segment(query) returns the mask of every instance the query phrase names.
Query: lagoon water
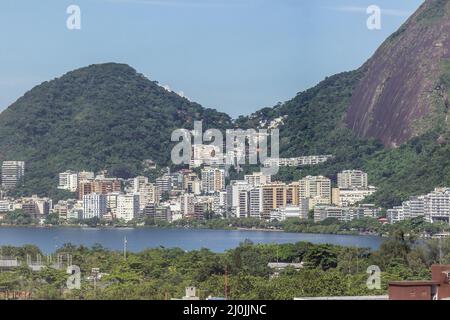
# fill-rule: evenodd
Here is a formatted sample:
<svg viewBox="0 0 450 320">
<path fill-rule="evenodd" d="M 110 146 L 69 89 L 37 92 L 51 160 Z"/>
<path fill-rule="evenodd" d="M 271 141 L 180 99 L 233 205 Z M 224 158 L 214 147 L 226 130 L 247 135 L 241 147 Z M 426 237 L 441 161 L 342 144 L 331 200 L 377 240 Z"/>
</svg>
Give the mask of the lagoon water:
<svg viewBox="0 0 450 320">
<path fill-rule="evenodd" d="M 345 246 L 366 247 L 376 250 L 382 242 L 382 238 L 373 236 L 336 235 L 326 234 L 309 234 L 245 230 L 223 230 L 189 229 L 119 228 L 40 228 L 0 227 L 0 245 L 6 245 L 21 246 L 25 244 L 33 244 L 37 246 L 45 253 L 52 253 L 65 243 L 80 245 L 91 246 L 97 243 L 109 249 L 116 250 L 122 250 L 125 236 L 128 250 L 136 252 L 149 248 L 162 247 L 170 248 L 177 247 L 186 250 L 195 250 L 203 248 L 207 248 L 215 252 L 220 252 L 237 247 L 240 243 L 247 239 L 255 243 L 293 243 L 301 241 L 306 241 L 314 243 L 327 243 Z"/>
</svg>

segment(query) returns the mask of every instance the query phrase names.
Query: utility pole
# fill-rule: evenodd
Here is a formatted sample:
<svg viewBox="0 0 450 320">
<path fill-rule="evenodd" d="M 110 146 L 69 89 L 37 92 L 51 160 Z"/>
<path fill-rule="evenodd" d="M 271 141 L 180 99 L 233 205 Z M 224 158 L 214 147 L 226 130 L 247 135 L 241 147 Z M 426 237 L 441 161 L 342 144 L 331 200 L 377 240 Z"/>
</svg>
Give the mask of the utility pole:
<svg viewBox="0 0 450 320">
<path fill-rule="evenodd" d="M 357 252 L 356 257 L 357 273 L 359 273 L 359 252 Z"/>
<path fill-rule="evenodd" d="M 124 240 L 124 247 L 123 251 L 124 255 L 124 259 L 126 262 L 127 258 L 127 239 L 125 235 Z"/>
<path fill-rule="evenodd" d="M 276 249 L 276 260 L 277 264 L 279 261 L 279 257 L 278 252 L 279 248 L 277 244 Z"/>
<path fill-rule="evenodd" d="M 224 282 L 225 300 L 228 300 L 228 275 L 227 266 L 225 266 Z"/>
<path fill-rule="evenodd" d="M 100 270 L 99 268 L 92 268 L 91 271 L 91 275 L 93 279 L 94 291 L 94 299 L 96 299 L 97 293 L 97 281 L 99 276 Z"/>
</svg>

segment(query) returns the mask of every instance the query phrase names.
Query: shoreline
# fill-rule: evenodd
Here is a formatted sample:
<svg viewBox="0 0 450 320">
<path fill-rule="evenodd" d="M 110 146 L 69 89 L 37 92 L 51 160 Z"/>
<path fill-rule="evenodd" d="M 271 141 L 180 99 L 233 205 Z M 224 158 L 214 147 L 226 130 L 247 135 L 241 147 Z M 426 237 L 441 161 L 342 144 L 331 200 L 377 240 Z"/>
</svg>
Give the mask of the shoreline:
<svg viewBox="0 0 450 320">
<path fill-rule="evenodd" d="M 209 230 L 232 231 L 244 231 L 267 232 L 281 233 L 302 234 L 312 234 L 335 235 L 363 236 L 376 237 L 387 237 L 383 234 L 373 234 L 365 232 L 339 232 L 335 233 L 319 232 L 301 232 L 289 231 L 281 229 L 267 228 L 230 227 L 226 228 L 213 228 L 201 226 L 98 226 L 76 225 L 4 225 L 0 225 L 0 230 L 3 228 L 19 228 L 42 229 L 64 229 L 68 228 L 77 229 L 93 229 L 91 230 L 100 229 L 104 230 L 111 229 L 111 230 L 118 229 L 127 229 L 131 230 L 138 229 L 157 229 L 168 230 L 172 229 L 201 230 Z"/>
</svg>

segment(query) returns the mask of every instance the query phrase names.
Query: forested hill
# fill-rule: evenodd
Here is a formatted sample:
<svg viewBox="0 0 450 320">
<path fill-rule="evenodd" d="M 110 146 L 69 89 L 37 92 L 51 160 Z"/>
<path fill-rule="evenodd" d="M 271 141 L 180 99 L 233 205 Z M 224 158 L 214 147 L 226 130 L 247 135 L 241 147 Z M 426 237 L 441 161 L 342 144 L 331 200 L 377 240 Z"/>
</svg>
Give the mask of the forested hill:
<svg viewBox="0 0 450 320">
<path fill-rule="evenodd" d="M 57 184 L 57 173 L 68 169 L 79 170 L 90 170 L 113 169 L 124 174 L 136 174 L 141 168 L 142 159 L 151 159 L 162 165 L 167 164 L 170 157 L 170 142 L 171 132 L 177 128 L 192 128 L 194 120 L 203 120 L 205 127 L 222 128 L 230 128 L 231 118 L 226 114 L 205 108 L 161 87 L 155 82 L 149 80 L 129 66 L 122 64 L 108 63 L 85 67 L 68 73 L 59 78 L 41 84 L 31 90 L 0 114 L 0 160 L 17 159 L 26 160 L 26 191 L 44 194 Z"/>
</svg>

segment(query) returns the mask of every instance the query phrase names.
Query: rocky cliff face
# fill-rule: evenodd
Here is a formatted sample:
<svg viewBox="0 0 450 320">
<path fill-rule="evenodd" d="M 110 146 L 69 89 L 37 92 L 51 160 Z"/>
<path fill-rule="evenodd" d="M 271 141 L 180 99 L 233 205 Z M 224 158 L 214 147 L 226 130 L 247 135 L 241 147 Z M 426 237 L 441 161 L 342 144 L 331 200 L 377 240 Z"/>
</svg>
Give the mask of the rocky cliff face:
<svg viewBox="0 0 450 320">
<path fill-rule="evenodd" d="M 448 62 L 450 58 L 450 0 L 427 0 L 409 20 L 380 47 L 374 55 L 362 68 L 365 74 L 356 87 L 353 93 L 350 105 L 347 111 L 345 119 L 347 126 L 363 137 L 380 139 L 386 147 L 396 147 L 409 139 L 430 129 L 437 120 L 436 116 L 442 119 L 447 117 L 441 113 L 447 113 L 447 94 L 448 90 L 442 80 L 448 70 Z"/>
</svg>

